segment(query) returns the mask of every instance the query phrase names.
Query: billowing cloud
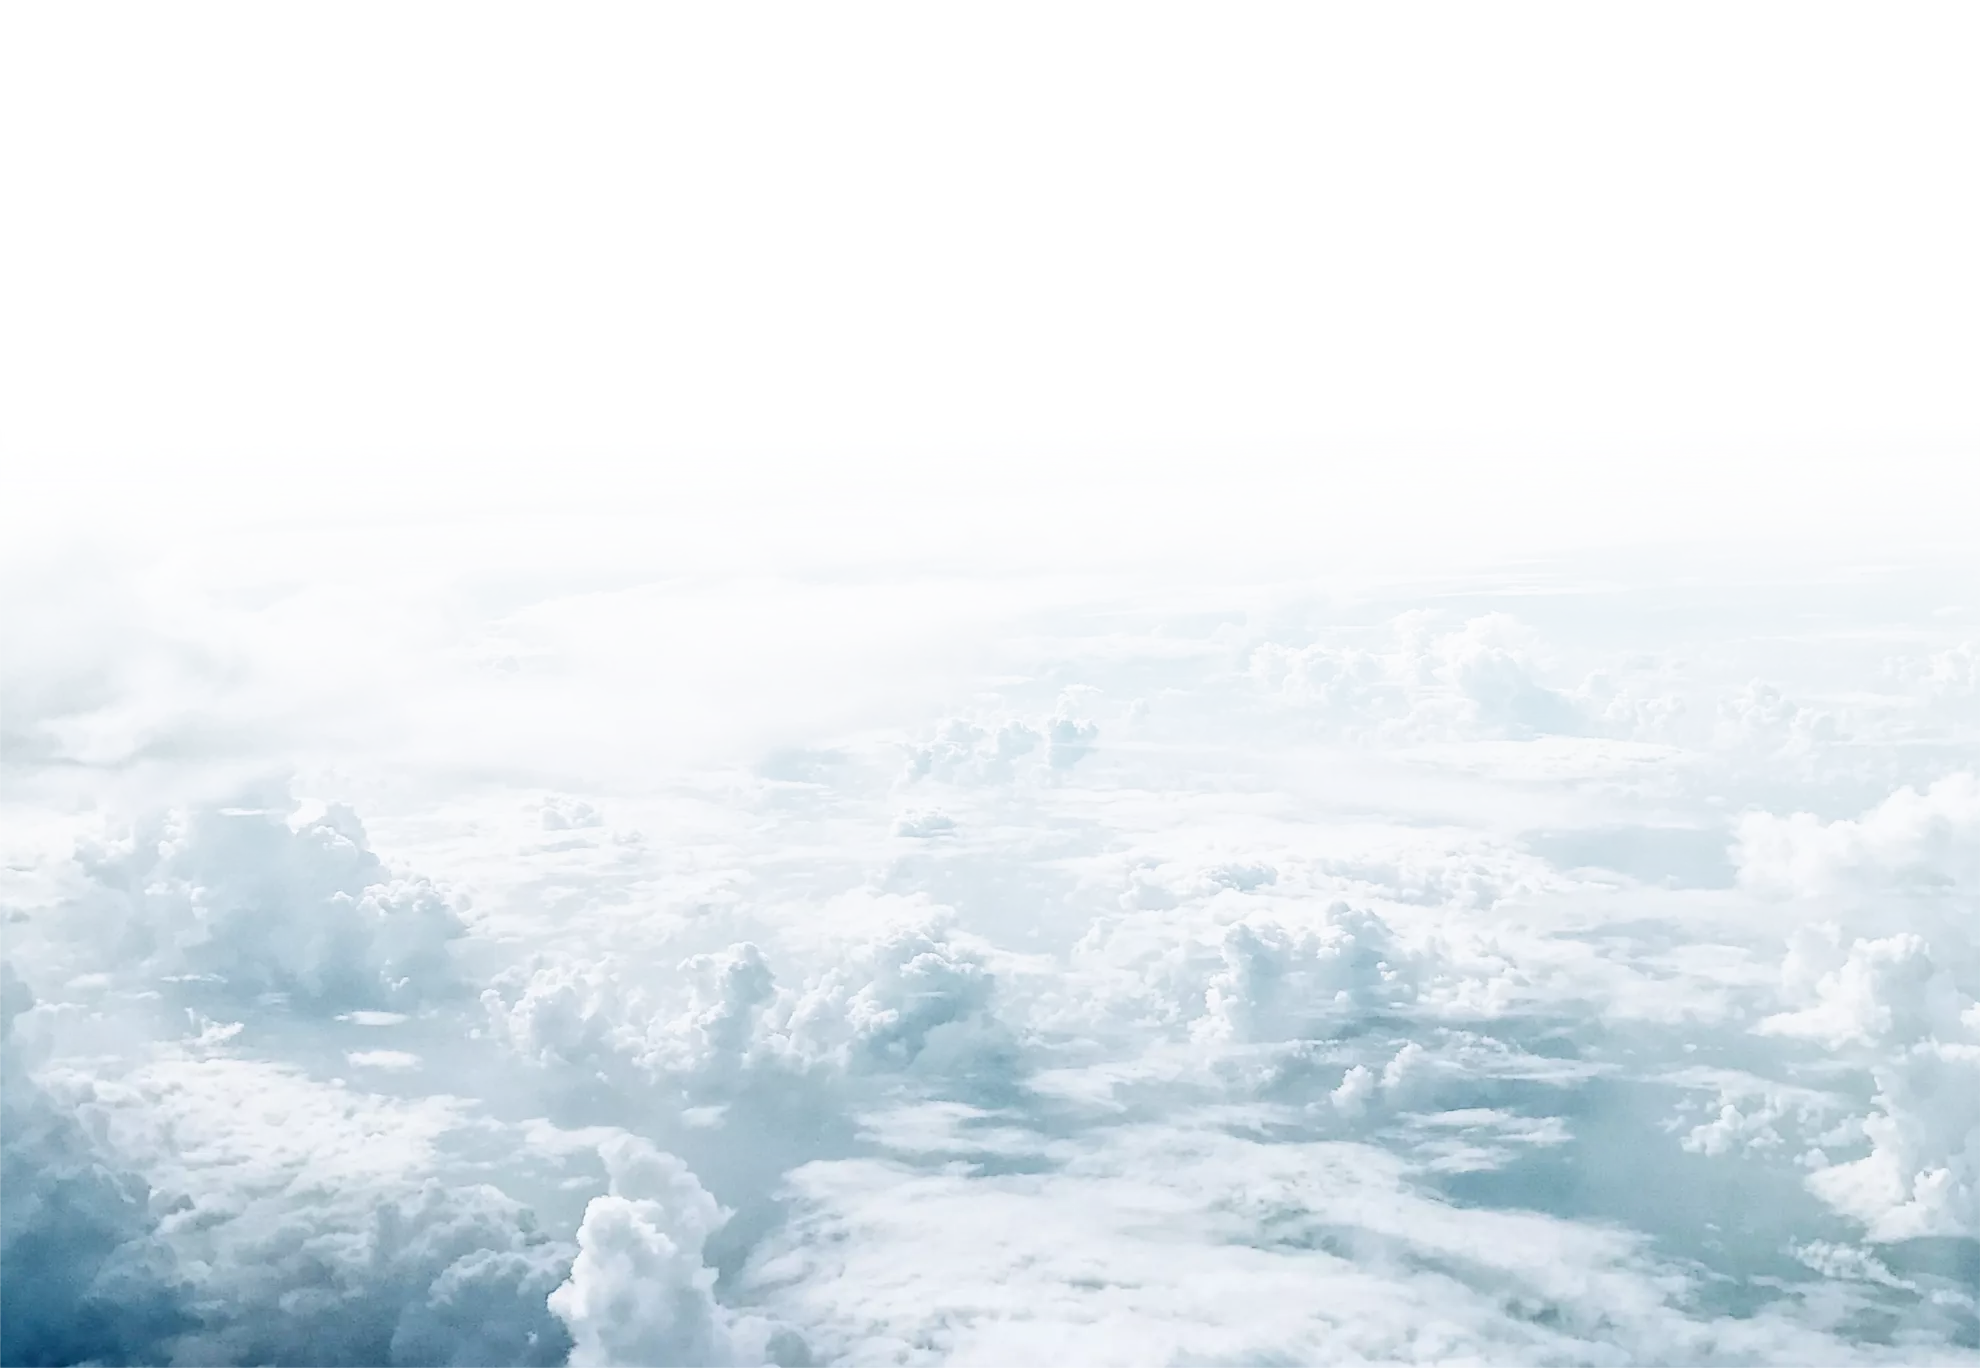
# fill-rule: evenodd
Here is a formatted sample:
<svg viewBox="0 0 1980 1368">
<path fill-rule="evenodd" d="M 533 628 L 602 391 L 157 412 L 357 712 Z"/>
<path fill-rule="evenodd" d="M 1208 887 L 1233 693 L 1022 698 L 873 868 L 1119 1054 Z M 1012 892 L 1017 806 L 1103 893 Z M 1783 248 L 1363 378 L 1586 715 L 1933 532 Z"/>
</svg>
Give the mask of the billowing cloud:
<svg viewBox="0 0 1980 1368">
<path fill-rule="evenodd" d="M 1218 950 L 1222 965 L 1212 974 L 1203 994 L 1204 1013 L 1192 1027 L 1211 1037 L 1247 1040 L 1281 1038 L 1315 1029 L 1328 1018 L 1353 1019 L 1408 992 L 1404 963 L 1380 919 L 1342 904 L 1334 905 L 1324 923 L 1292 929 L 1272 922 L 1239 922 L 1226 930 Z"/>
<path fill-rule="evenodd" d="M 0 1273 L 4 1273 L 4 1315 L 0 1315 L 0 1361 L 12 1364 L 152 1362 L 164 1357 L 167 1344 L 194 1324 L 194 1300 L 168 1245 L 160 1237 L 147 1182 L 108 1154 L 71 1111 L 59 1105 L 32 1079 L 14 1019 L 33 1008 L 33 997 L 8 964 L 0 963 L 0 1170 Z"/>
<path fill-rule="evenodd" d="M 1970 895 L 1980 890 L 1980 778 L 1970 771 L 1943 776 L 1922 790 L 1906 786 L 1857 818 L 1825 822 L 1806 812 L 1784 817 L 1758 812 L 1741 819 L 1738 834 L 1739 877 L 1749 886 L 1769 894 L 1814 897 L 1889 895 Z"/>
<path fill-rule="evenodd" d="M 912 1068 L 938 1058 L 946 1061 L 998 1046 L 1001 1030 L 992 1009 L 997 979 L 980 954 L 951 932 L 950 920 L 937 915 L 924 920 L 904 922 L 849 948 L 844 964 L 812 979 L 792 1004 L 787 1027 L 793 1047 L 808 1059 L 826 1059 L 851 1070 Z"/>
<path fill-rule="evenodd" d="M 1038 749 L 1039 730 L 1014 718 L 989 728 L 962 717 L 951 717 L 939 725 L 932 739 L 904 746 L 908 756 L 900 776 L 909 783 L 929 777 L 945 784 L 994 784 L 1008 781 L 1016 772 L 1016 763 Z"/>
<path fill-rule="evenodd" d="M 1386 649 L 1322 642 L 1296 647 L 1267 642 L 1254 649 L 1249 665 L 1251 676 L 1277 699 L 1328 719 L 1351 736 L 1364 738 L 1453 735 L 1503 735 L 1517 737 L 1582 731 L 1587 724 L 1573 698 L 1541 681 L 1547 667 L 1536 657 L 1536 635 L 1508 613 L 1485 614 L 1452 629 L 1431 612 L 1401 614 L 1391 625 Z"/>
<path fill-rule="evenodd" d="M 728 1215 L 678 1159 L 634 1137 L 621 1135 L 600 1146 L 610 1183 L 608 1193 L 589 1202 L 577 1234 L 578 1252 L 567 1279 L 550 1294 L 548 1306 L 569 1330 L 573 1368 L 641 1368 L 645 1366 L 763 1363 L 774 1327 L 760 1317 L 740 1316 L 719 1305 L 712 1290 L 717 1273 L 703 1262 L 704 1245 Z"/>
<path fill-rule="evenodd" d="M 1716 739 L 1721 747 L 1746 750 L 1774 759 L 1796 759 L 1840 738 L 1842 725 L 1835 713 L 1786 696 L 1777 684 L 1755 679 L 1733 694 L 1719 700 Z"/>
<path fill-rule="evenodd" d="M 540 826 L 547 832 L 588 829 L 603 826 L 603 818 L 595 807 L 580 799 L 562 796 L 552 796 L 542 803 L 540 811 Z"/>
<path fill-rule="evenodd" d="M 781 733 L 708 769 L 545 761 L 545 738 L 464 771 L 358 750 L 260 787 L 162 771 L 127 789 L 44 766 L 0 829 L 10 964 L 41 997 L 9 1032 L 6 1089 L 7 1358 L 179 1362 L 577 1363 L 1331 1359 L 1558 1362 L 1957 1359 L 1980 1331 L 1966 1263 L 1977 1246 L 1980 946 L 1972 925 L 1975 766 L 1953 623 L 1894 648 L 1884 636 L 1811 638 L 1803 660 L 1710 613 L 1631 614 L 1579 581 L 1570 594 L 1378 592 L 1321 601 L 1294 590 L 1044 616 L 984 650 L 984 672 L 860 728 Z M 632 590 L 532 608 L 542 641 L 609 630 Z M 605 698 L 597 715 L 635 727 L 643 696 Z M 362 792 L 367 818 L 291 796 Z M 529 686 L 555 651 L 477 687 Z M 568 698 L 604 685 L 571 667 Z M 825 699 L 808 716 L 867 716 Z"/>
<path fill-rule="evenodd" d="M 893 830 L 896 835 L 916 839 L 927 839 L 943 836 L 956 830 L 956 820 L 938 808 L 905 812 L 895 819 Z"/>
<path fill-rule="evenodd" d="M 1935 961 L 1930 945 L 1918 935 L 1906 933 L 1875 939 L 1858 939 L 1844 952 L 1834 923 L 1798 930 L 1783 965 L 1783 987 L 1790 999 L 1807 1005 L 1768 1017 L 1758 1027 L 1762 1032 L 1817 1040 L 1833 1050 L 1852 1045 L 1872 1047 L 1908 1044 L 1943 1031 L 1957 1031 L 1963 1002 L 1951 975 Z"/>
<path fill-rule="evenodd" d="M 279 789 L 248 795 L 240 805 L 198 805 L 152 817 L 118 840 L 83 846 L 76 858 L 87 881 L 74 917 L 115 940 L 108 948 L 143 964 L 153 974 L 203 978 L 237 1001 L 275 994 L 303 1012 L 322 1014 L 414 1004 L 455 986 L 448 945 L 464 932 L 455 900 L 425 878 L 392 873 L 369 848 L 364 827 L 350 807 L 334 804 L 314 819 L 295 819 L 298 807 Z"/>
</svg>

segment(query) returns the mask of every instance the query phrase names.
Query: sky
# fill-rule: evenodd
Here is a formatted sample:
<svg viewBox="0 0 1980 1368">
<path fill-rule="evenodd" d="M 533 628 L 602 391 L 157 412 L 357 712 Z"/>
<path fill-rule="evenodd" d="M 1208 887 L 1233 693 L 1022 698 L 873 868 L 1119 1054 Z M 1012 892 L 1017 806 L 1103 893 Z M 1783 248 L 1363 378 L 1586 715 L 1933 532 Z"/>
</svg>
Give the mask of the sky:
<svg viewBox="0 0 1980 1368">
<path fill-rule="evenodd" d="M 641 424 L 0 420 L 0 1304 L 0 1368 L 987 1367 L 1044 1355 L 1074 1367 L 1980 1364 L 1980 777 L 1980 423 L 1975 420 L 1519 420 L 705 420 Z"/>
<path fill-rule="evenodd" d="M 174 457 L 393 457 L 397 455 L 555 455 L 753 453 L 757 451 L 880 451 L 985 445 L 1244 440 L 1442 434 L 1545 443 L 1627 443 L 1977 432 L 1980 418 L 1502 418 L 80 418 L 0 418 L 0 457 L 14 461 L 77 461 Z"/>
</svg>

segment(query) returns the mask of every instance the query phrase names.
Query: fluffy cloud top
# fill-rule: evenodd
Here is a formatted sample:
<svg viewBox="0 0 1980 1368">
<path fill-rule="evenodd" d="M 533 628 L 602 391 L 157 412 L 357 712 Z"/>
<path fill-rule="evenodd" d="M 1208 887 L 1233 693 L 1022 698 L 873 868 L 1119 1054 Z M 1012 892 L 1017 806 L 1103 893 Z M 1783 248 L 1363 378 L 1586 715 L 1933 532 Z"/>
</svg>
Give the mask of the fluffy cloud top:
<svg viewBox="0 0 1980 1368">
<path fill-rule="evenodd" d="M 593 806 L 581 800 L 553 795 L 541 804 L 540 823 L 542 830 L 549 832 L 580 830 L 603 826 L 603 817 Z"/>
<path fill-rule="evenodd" d="M 1980 644 L 1965 642 L 1932 654 L 1919 672 L 1928 694 L 1937 701 L 1953 702 L 1980 697 Z"/>
<path fill-rule="evenodd" d="M 1778 760 L 1794 760 L 1808 757 L 1823 746 L 1837 741 L 1842 735 L 1841 722 L 1833 712 L 1795 700 L 1776 685 L 1763 680 L 1751 680 L 1740 690 L 1718 700 L 1715 738 L 1720 746 Z"/>
<path fill-rule="evenodd" d="M 998 1040 L 999 1029 L 991 1008 L 997 979 L 981 955 L 952 932 L 952 919 L 939 916 L 902 923 L 850 948 L 844 963 L 809 982 L 791 1007 L 787 1030 L 794 1047 L 805 1057 L 860 1071 L 900 1069 L 938 1060 L 950 1065 Z"/>
<path fill-rule="evenodd" d="M 0 1315 L 0 1361 L 12 1364 L 156 1362 L 164 1345 L 195 1324 L 190 1291 L 177 1276 L 170 1253 L 158 1236 L 149 1187 L 139 1175 L 117 1165 L 77 1119 L 36 1084 L 14 1029 L 15 1018 L 33 1007 L 33 998 L 9 965 L 0 962 L 0 1270 L 5 1270 L 4 1315 Z"/>
<path fill-rule="evenodd" d="M 1942 777 L 1922 791 L 1906 786 L 1857 818 L 1825 822 L 1806 812 L 1784 817 L 1766 813 L 1748 814 L 1739 825 L 1737 854 L 1742 882 L 1762 892 L 1806 897 L 1887 893 L 1971 895 L 1980 891 L 1980 778 L 1970 771 Z"/>
<path fill-rule="evenodd" d="M 1046 770 L 1069 770 L 1092 753 L 1101 732 L 1099 724 L 1079 716 L 1079 700 L 1085 691 L 1070 689 L 1061 694 L 1051 714 L 1035 726 L 1013 716 L 993 726 L 956 716 L 941 722 L 932 739 L 905 746 L 907 759 L 900 776 L 907 785 L 927 777 L 945 784 L 1008 784 L 1018 773 L 1018 763 L 1044 744 Z"/>
<path fill-rule="evenodd" d="M 1012 719 L 1002 722 L 993 729 L 962 718 L 951 718 L 940 724 L 931 740 L 906 747 L 906 775 L 916 778 L 928 776 L 953 782 L 992 782 L 1011 779 L 1020 760 L 1034 753 L 1042 741 L 1038 730 L 1024 721 Z"/>
<path fill-rule="evenodd" d="M 642 1366 L 762 1363 L 773 1328 L 760 1318 L 734 1315 L 716 1301 L 713 1291 L 716 1273 L 703 1262 L 703 1247 L 727 1214 L 678 1159 L 635 1137 L 621 1135 L 600 1146 L 611 1185 L 607 1194 L 590 1201 L 576 1236 L 579 1249 L 568 1278 L 549 1295 L 548 1307 L 568 1327 L 572 1344 L 569 1361 L 576 1368 L 638 1368 Z"/>
<path fill-rule="evenodd" d="M 117 842 L 85 846 L 76 857 L 89 882 L 79 913 L 118 937 L 115 948 L 158 974 L 204 977 L 238 1000 L 278 993 L 301 1011 L 322 1014 L 410 1005 L 454 986 L 448 947 L 464 931 L 454 900 L 423 877 L 393 875 L 371 851 L 362 824 L 350 808 L 334 804 L 316 819 L 290 822 L 296 806 L 280 793 L 258 806 L 205 805 L 167 813 Z"/>
<path fill-rule="evenodd" d="M 1962 997 L 1951 973 L 1937 962 L 1927 941 L 1910 932 L 1876 939 L 1858 939 L 1843 952 L 1835 924 L 1830 923 L 1797 931 L 1783 965 L 1783 987 L 1790 1000 L 1808 1004 L 1764 1019 L 1759 1028 L 1762 1032 L 1817 1040 L 1829 1047 L 1908 1045 L 1926 1037 L 1961 1030 Z"/>
<path fill-rule="evenodd" d="M 1210 978 L 1203 994 L 1203 1013 L 1191 1029 L 1214 1038 L 1248 1040 L 1292 1038 L 1344 1019 L 1350 1020 L 1407 991 L 1401 956 L 1381 919 L 1338 902 L 1320 925 L 1291 928 L 1270 921 L 1240 922 L 1227 929 L 1218 948 L 1222 965 Z"/>
<path fill-rule="evenodd" d="M 945 835 L 954 835 L 956 820 L 938 808 L 907 808 L 893 819 L 893 833 L 921 841 Z"/>
<path fill-rule="evenodd" d="M 87 810 L 8 811 L 0 899 L 39 1005 L 9 978 L 4 1252 L 9 1360 L 620 1363 L 1082 1358 L 1626 1362 L 1957 1358 L 1980 1332 L 1965 1261 L 1980 1232 L 1980 959 L 1972 922 L 1975 760 L 1938 664 L 1877 673 L 1888 650 L 1828 641 L 1798 677 L 1744 626 L 1615 646 L 1625 628 L 1584 586 L 1572 595 L 1269 602 L 1247 610 L 1060 615 L 1003 645 L 994 671 L 871 730 L 786 738 L 720 768 L 586 781 L 587 760 L 361 782 L 395 851 L 473 891 L 480 916 L 440 885 L 388 867 L 348 808 L 303 811 L 281 791 L 167 809 L 67 860 Z M 1905 659 L 1937 661 L 1943 632 Z"/>
<path fill-rule="evenodd" d="M 1406 613 L 1392 622 L 1387 651 L 1319 643 L 1297 648 L 1268 642 L 1252 652 L 1251 676 L 1282 701 L 1312 711 L 1358 738 L 1452 735 L 1497 735 L 1523 738 L 1541 734 L 1581 732 L 1588 724 L 1573 699 L 1541 682 L 1546 667 L 1538 657 L 1535 633 L 1504 613 L 1480 615 L 1453 629 L 1443 629 L 1434 613 Z"/>
</svg>

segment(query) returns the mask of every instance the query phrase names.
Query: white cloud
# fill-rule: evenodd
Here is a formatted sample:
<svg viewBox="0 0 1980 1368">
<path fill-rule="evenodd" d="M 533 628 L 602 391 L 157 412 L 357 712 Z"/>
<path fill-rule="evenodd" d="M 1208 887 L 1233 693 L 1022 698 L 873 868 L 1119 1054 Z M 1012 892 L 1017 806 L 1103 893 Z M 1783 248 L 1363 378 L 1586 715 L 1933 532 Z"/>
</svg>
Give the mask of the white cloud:
<svg viewBox="0 0 1980 1368">
<path fill-rule="evenodd" d="M 906 600 L 834 581 L 843 620 L 791 641 L 688 583 L 585 591 L 516 612 L 510 580 L 477 587 L 444 651 L 510 650 L 518 665 L 484 687 L 522 686 L 551 720 L 505 730 L 405 644 L 408 697 L 477 749 L 463 769 L 432 751 L 333 747 L 329 715 L 294 726 L 337 759 L 297 763 L 299 790 L 354 794 L 367 818 L 250 793 L 200 760 L 121 781 L 108 766 L 31 761 L 22 797 L 0 799 L 0 899 L 12 964 L 49 999 L 19 1018 L 35 1092 L 10 1078 L 9 1191 L 46 1197 L 12 1232 L 70 1222 L 85 1238 L 49 1263 L 79 1295 L 161 1309 L 158 1321 L 105 1319 L 101 1357 L 280 1361 L 312 1338 L 341 1361 L 752 1359 L 1310 1357 L 1746 1361 L 1955 1354 L 1975 1328 L 1941 1241 L 1973 1239 L 1976 948 L 1970 924 L 1971 742 L 1957 713 L 1881 669 L 1893 648 L 1925 660 L 1954 632 L 1810 628 L 1793 652 L 1752 634 L 1748 614 L 1789 615 L 1806 587 L 1708 612 L 1683 595 L 1620 600 L 1582 575 L 1564 586 L 1239 590 L 1051 585 L 946 688 L 839 708 L 819 660 L 861 649 L 839 626 Z M 648 730 L 699 725 L 668 681 L 700 670 L 684 642 L 769 691 L 707 689 L 715 768 L 659 762 Z M 1789 1256 L 1840 1235 L 1872 1247 L 1903 1288 L 1840 1255 Z M 1849 727 L 1785 756 L 1802 705 Z M 569 717 L 616 743 L 543 761 Z M 1714 732 L 1721 700 L 1754 704 L 1757 730 Z M 163 815 L 122 835 L 106 817 L 164 795 Z M 236 661 L 242 698 L 264 687 L 251 651 Z M 54 1297 L 35 1337 L 82 1314 Z M 1741 691 L 1774 677 L 1794 709 Z M 405 868 L 474 890 L 468 904 Z M 59 1153 L 87 1142 L 91 1178 Z M 641 615 L 665 598 L 674 632 Z"/>
<path fill-rule="evenodd" d="M 907 811 L 895 819 L 893 830 L 895 835 L 916 839 L 927 839 L 941 836 L 954 832 L 957 826 L 955 819 L 939 809 Z"/>
<path fill-rule="evenodd" d="M 1452 1207 L 1415 1188 L 1405 1167 L 1381 1151 L 1352 1143 L 1270 1144 L 1172 1123 L 1085 1137 L 1075 1157 L 1037 1172 L 983 1173 L 958 1165 L 938 1172 L 875 1159 L 814 1164 L 792 1175 L 795 1220 L 751 1266 L 750 1285 L 835 1359 L 978 1362 L 1041 1358 L 1121 1363 L 1177 1359 L 1337 1361 L 1584 1361 L 1591 1357 L 1823 1359 L 1851 1358 L 1849 1346 L 1776 1311 L 1743 1320 L 1688 1313 L 1688 1280 L 1620 1232 L 1534 1214 Z"/>
<path fill-rule="evenodd" d="M 340 1009 L 377 1010 L 447 992 L 455 983 L 448 945 L 464 932 L 453 897 L 422 877 L 395 875 L 370 851 L 363 826 L 350 808 L 334 804 L 321 817 L 290 824 L 295 804 L 279 789 L 249 798 L 250 805 L 199 805 L 149 817 L 113 843 L 83 846 L 76 858 L 87 879 L 76 917 L 111 942 L 100 949 L 138 959 L 154 973 L 205 976 L 237 1000 L 275 993 L 308 1013 L 336 1014 Z"/>
<path fill-rule="evenodd" d="M 0 963 L 0 1136 L 0 1265 L 6 1273 L 6 1317 L 0 1321 L 0 1356 L 11 1362 L 157 1360 L 170 1340 L 193 1324 L 193 1302 L 166 1244 L 159 1236 L 149 1186 L 30 1076 L 29 1059 L 14 1031 L 16 1017 L 33 1008 L 33 998 L 8 964 Z"/>
<path fill-rule="evenodd" d="M 1748 814 L 1740 822 L 1738 858 L 1742 881 L 1760 891 L 1806 897 L 1877 894 L 1965 894 L 1980 888 L 1980 781 L 1969 771 L 1944 776 L 1922 790 L 1905 786 L 1858 818 L 1824 822 L 1808 812 L 1782 817 L 1767 813 Z"/>
<path fill-rule="evenodd" d="M 703 1263 L 703 1245 L 728 1216 L 678 1159 L 628 1135 L 600 1146 L 610 1182 L 609 1194 L 590 1201 L 576 1236 L 579 1250 L 567 1280 L 550 1293 L 549 1308 L 568 1328 L 572 1343 L 569 1362 L 579 1368 L 654 1365 L 704 1365 L 763 1362 L 772 1327 L 759 1317 L 736 1316 L 714 1298 L 715 1271 Z"/>
<path fill-rule="evenodd" d="M 1408 995 L 1407 967 L 1380 919 L 1342 904 L 1333 905 L 1324 924 L 1291 929 L 1269 922 L 1239 922 L 1226 930 L 1218 950 L 1222 963 L 1203 990 L 1203 1015 L 1193 1023 L 1193 1031 L 1210 1038 L 1248 1040 L 1281 1038 L 1323 1028 L 1327 1018 L 1358 1017 L 1381 1003 Z"/>
<path fill-rule="evenodd" d="M 1757 1028 L 1767 1033 L 1815 1039 L 1833 1050 L 1847 1046 L 1902 1047 L 1936 1031 L 1957 1030 L 1962 1001 L 1951 975 L 1935 961 L 1927 941 L 1908 933 L 1872 940 L 1855 940 L 1845 955 L 1837 941 L 1837 928 L 1830 924 L 1798 931 L 1783 964 L 1783 986 L 1790 999 L 1809 1003 L 1798 1010 L 1769 1016 Z"/>
<path fill-rule="evenodd" d="M 574 798 L 554 796 L 543 801 L 539 823 L 544 831 L 576 830 L 603 826 L 603 820 L 597 809 L 588 803 Z"/>
<path fill-rule="evenodd" d="M 126 565 L 111 556 L 95 557 L 75 552 L 49 558 L 40 567 L 47 583 L 37 593 L 0 596 L 0 628 L 15 645 L 0 662 L 0 741 L 16 762 L 44 760 L 67 752 L 85 760 L 99 760 L 105 747 L 88 745 L 83 735 L 92 717 L 129 735 L 143 733 L 160 714 L 174 712 L 204 663 L 196 652 L 159 652 L 145 629 L 148 603 Z"/>
<path fill-rule="evenodd" d="M 1842 723 L 1834 713 L 1787 697 L 1777 685 L 1754 679 L 1736 693 L 1719 701 L 1716 740 L 1724 748 L 1744 748 L 1774 759 L 1799 759 L 1843 738 Z"/>
</svg>

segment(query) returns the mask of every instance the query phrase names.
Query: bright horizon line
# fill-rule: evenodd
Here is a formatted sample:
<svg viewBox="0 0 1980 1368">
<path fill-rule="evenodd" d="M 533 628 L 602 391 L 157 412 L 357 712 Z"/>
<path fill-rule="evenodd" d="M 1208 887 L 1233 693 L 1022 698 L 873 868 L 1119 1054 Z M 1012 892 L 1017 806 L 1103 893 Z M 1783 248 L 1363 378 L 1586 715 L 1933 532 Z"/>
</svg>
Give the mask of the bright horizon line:
<svg viewBox="0 0 1980 1368">
<path fill-rule="evenodd" d="M 399 457 L 689 457 L 955 451 L 1028 447 L 1125 447 L 1242 441 L 1351 440 L 1355 438 L 1449 438 L 1529 445 L 1635 447 L 1735 441 L 1860 440 L 1879 438 L 1980 438 L 1980 418 L 1958 418 L 0 418 L 0 461 L 23 463 L 221 459 L 388 459 Z"/>
</svg>

